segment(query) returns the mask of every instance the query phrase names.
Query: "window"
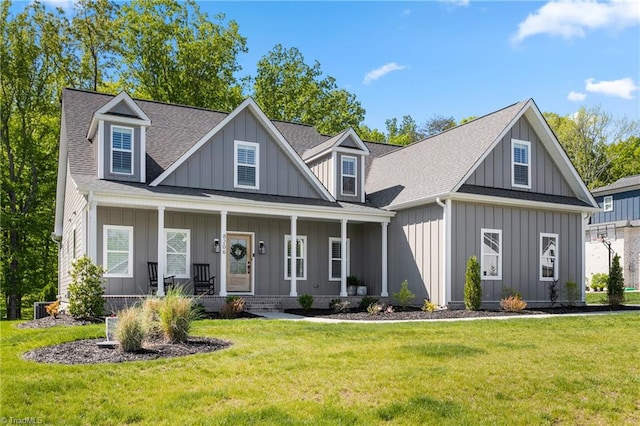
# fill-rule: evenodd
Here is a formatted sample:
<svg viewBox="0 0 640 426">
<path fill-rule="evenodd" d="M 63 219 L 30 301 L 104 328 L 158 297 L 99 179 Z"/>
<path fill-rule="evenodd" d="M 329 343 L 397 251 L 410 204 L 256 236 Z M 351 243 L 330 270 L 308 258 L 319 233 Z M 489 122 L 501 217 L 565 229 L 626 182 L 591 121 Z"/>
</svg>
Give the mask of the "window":
<svg viewBox="0 0 640 426">
<path fill-rule="evenodd" d="M 329 240 L 329 281 L 341 281 L 341 251 L 342 247 L 341 242 L 341 238 L 330 237 Z M 350 241 L 351 240 L 347 239 L 347 276 L 351 275 L 350 274 Z"/>
<path fill-rule="evenodd" d="M 133 145 L 132 147 L 133 132 L 132 128 L 119 127 L 113 126 L 111 132 L 111 159 L 111 172 L 119 174 L 133 174 Z"/>
<path fill-rule="evenodd" d="M 190 252 L 190 230 L 172 229 L 165 229 L 166 251 L 166 276 L 174 276 L 177 278 L 189 278 Z"/>
<path fill-rule="evenodd" d="M 347 195 L 356 196 L 356 183 L 357 161 L 357 157 L 343 156 L 341 161 L 343 166 L 341 167 L 342 173 L 342 195 Z"/>
<path fill-rule="evenodd" d="M 605 212 L 613 211 L 613 196 L 605 196 L 603 200 L 603 208 Z"/>
<path fill-rule="evenodd" d="M 133 277 L 133 227 L 127 226 L 104 225 L 103 230 L 103 244 L 104 248 L 103 255 L 103 261 L 106 272 L 104 276 L 111 277 L 121 277 L 128 278 Z"/>
<path fill-rule="evenodd" d="M 302 236 L 298 235 L 295 252 L 296 275 L 297 279 L 306 280 L 306 260 L 307 256 L 306 243 L 306 236 Z M 290 260 L 292 255 L 291 244 L 291 235 L 285 235 L 285 251 L 284 255 L 285 263 L 285 280 L 291 279 L 291 265 Z"/>
<path fill-rule="evenodd" d="M 517 187 L 530 188 L 531 175 L 530 158 L 530 142 L 512 139 L 512 186 Z"/>
<path fill-rule="evenodd" d="M 540 233 L 540 281 L 552 281 L 558 279 L 557 244 L 558 242 L 558 234 Z"/>
<path fill-rule="evenodd" d="M 258 143 L 235 141 L 235 148 L 234 161 L 235 167 L 234 186 L 240 188 L 259 189 L 259 165 L 258 161 L 259 157 L 259 147 Z"/>
<path fill-rule="evenodd" d="M 482 280 L 501 280 L 502 270 L 501 230 L 485 229 L 481 229 L 481 276 Z"/>
</svg>

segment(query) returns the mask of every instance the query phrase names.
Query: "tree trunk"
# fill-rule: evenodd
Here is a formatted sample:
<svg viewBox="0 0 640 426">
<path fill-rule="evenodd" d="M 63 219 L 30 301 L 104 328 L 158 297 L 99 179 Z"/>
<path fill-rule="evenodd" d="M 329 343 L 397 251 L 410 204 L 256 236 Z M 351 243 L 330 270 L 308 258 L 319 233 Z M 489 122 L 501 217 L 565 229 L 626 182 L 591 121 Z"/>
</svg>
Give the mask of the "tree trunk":
<svg viewBox="0 0 640 426">
<path fill-rule="evenodd" d="M 9 294 L 6 299 L 7 307 L 7 319 L 12 320 L 21 319 L 20 302 L 18 296 L 14 294 Z"/>
</svg>

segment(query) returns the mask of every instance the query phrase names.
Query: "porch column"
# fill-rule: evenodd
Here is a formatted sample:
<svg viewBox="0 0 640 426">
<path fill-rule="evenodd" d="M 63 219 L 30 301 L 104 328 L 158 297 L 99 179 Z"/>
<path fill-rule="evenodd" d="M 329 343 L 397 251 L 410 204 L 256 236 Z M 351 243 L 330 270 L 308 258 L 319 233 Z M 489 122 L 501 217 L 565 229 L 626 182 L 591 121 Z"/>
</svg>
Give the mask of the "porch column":
<svg viewBox="0 0 640 426">
<path fill-rule="evenodd" d="M 382 248 L 381 253 L 381 285 L 382 283 L 381 297 L 389 297 L 388 288 L 388 274 L 387 270 L 388 264 L 387 265 L 388 259 L 388 243 L 387 236 L 388 226 L 388 222 L 382 222 L 381 225 L 381 244 Z"/>
<path fill-rule="evenodd" d="M 297 262 L 297 216 L 291 216 L 291 227 L 290 231 L 291 237 L 291 245 L 290 268 L 291 272 L 290 281 L 290 297 L 297 297 L 297 270 L 296 266 Z"/>
<path fill-rule="evenodd" d="M 88 211 L 88 227 L 87 250 L 87 255 L 93 262 L 97 264 L 97 207 L 96 202 L 90 201 Z M 106 264 L 106 259 L 103 259 L 103 264 Z"/>
<path fill-rule="evenodd" d="M 219 296 L 227 296 L 227 285 L 226 281 L 227 275 L 227 258 L 226 254 L 227 250 L 227 211 L 221 211 L 220 214 L 220 237 L 221 241 L 220 260 L 220 287 Z"/>
<path fill-rule="evenodd" d="M 164 214 L 165 208 L 162 206 L 158 206 L 158 239 L 158 248 L 157 246 L 158 254 L 158 285 L 157 296 L 165 296 L 164 285 L 164 277 L 166 269 L 166 258 L 165 254 L 166 246 L 164 230 Z"/>
<path fill-rule="evenodd" d="M 347 290 L 347 248 L 347 220 L 343 219 L 341 222 L 341 285 L 340 296 L 345 297 L 348 295 Z"/>
</svg>

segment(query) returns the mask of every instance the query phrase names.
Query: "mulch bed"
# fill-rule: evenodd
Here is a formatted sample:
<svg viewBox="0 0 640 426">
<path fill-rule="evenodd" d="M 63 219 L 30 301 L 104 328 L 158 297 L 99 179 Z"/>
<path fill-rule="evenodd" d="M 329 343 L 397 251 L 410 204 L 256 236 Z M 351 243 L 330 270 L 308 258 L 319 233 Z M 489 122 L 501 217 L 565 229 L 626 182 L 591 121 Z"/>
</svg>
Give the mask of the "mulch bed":
<svg viewBox="0 0 640 426">
<path fill-rule="evenodd" d="M 16 327 L 21 329 L 38 328 L 47 328 L 57 326 L 70 326 L 87 325 L 97 323 L 104 323 L 104 319 L 97 319 L 93 321 L 85 320 L 78 320 L 66 314 L 60 314 L 55 318 L 49 316 L 36 320 L 29 321 L 17 324 Z"/>
</svg>

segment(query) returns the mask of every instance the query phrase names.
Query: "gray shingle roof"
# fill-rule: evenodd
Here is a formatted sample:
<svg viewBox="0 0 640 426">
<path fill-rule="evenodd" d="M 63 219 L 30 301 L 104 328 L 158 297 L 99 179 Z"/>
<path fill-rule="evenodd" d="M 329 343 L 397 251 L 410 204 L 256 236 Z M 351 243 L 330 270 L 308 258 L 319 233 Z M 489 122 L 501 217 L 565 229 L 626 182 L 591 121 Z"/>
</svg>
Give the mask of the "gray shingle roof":
<svg viewBox="0 0 640 426">
<path fill-rule="evenodd" d="M 602 187 L 596 188 L 590 192 L 595 195 L 607 192 L 622 192 L 628 188 L 640 186 L 640 174 L 636 175 L 633 175 L 621 178 L 613 183 Z"/>
<path fill-rule="evenodd" d="M 584 207 L 592 207 L 587 203 L 574 197 L 571 197 L 555 195 L 513 190 L 508 189 L 488 187 L 464 184 L 458 190 L 459 193 L 463 193 L 481 195 L 492 196 L 522 200 L 542 202 L 579 206 Z"/>
<path fill-rule="evenodd" d="M 386 206 L 413 201 L 451 192 L 507 127 L 522 110 L 528 101 L 522 101 L 490 114 L 374 159 L 365 185 L 369 200 L 373 205 Z"/>
</svg>

